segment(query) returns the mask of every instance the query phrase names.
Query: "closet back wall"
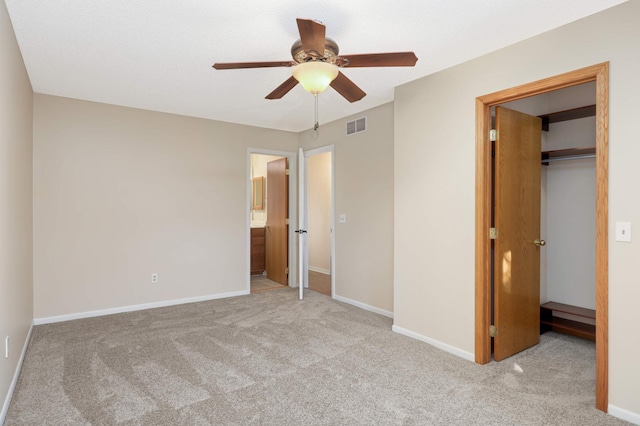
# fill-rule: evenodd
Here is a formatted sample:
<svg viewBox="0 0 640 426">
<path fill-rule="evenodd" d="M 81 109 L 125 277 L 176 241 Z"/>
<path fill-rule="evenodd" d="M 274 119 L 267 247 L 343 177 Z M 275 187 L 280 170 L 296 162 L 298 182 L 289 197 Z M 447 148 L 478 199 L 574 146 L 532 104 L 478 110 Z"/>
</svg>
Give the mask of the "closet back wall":
<svg viewBox="0 0 640 426">
<path fill-rule="evenodd" d="M 546 229 L 544 236 L 546 242 L 546 300 L 595 309 L 595 181 L 595 158 L 551 162 L 549 166 L 543 166 L 546 171 Z M 580 147 L 595 146 L 595 117 L 581 119 L 551 124 L 543 150 L 551 150 Z"/>
</svg>

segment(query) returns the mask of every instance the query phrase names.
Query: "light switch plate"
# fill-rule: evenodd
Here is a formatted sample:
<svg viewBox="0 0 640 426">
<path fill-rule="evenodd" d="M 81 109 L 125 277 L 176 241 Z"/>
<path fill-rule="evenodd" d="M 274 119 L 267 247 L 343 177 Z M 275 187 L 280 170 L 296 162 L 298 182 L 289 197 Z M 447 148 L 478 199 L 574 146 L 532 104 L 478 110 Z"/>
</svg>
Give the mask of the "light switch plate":
<svg viewBox="0 0 640 426">
<path fill-rule="evenodd" d="M 616 222 L 616 241 L 623 242 L 632 242 L 631 227 L 631 222 Z"/>
<path fill-rule="evenodd" d="M 346 214 L 340 214 L 339 217 L 339 223 L 346 223 Z"/>
</svg>

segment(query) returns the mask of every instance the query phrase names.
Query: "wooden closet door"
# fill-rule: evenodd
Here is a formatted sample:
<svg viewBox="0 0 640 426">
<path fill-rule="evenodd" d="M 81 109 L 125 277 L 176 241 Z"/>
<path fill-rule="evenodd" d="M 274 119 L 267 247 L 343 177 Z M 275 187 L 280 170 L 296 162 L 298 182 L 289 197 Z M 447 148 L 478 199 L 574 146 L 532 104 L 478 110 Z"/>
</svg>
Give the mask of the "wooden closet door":
<svg viewBox="0 0 640 426">
<path fill-rule="evenodd" d="M 498 361 L 539 343 L 540 305 L 540 249 L 535 242 L 540 236 L 541 158 L 541 119 L 501 107 L 496 107 L 495 182 L 495 227 L 498 235 L 495 241 L 494 280 L 494 324 L 497 330 L 494 339 L 494 359 Z"/>
<path fill-rule="evenodd" d="M 266 250 L 266 266 L 267 278 L 280 284 L 287 285 L 288 250 L 288 227 L 287 223 L 288 207 L 288 191 L 287 158 L 282 158 L 267 163 L 267 193 Z"/>
</svg>

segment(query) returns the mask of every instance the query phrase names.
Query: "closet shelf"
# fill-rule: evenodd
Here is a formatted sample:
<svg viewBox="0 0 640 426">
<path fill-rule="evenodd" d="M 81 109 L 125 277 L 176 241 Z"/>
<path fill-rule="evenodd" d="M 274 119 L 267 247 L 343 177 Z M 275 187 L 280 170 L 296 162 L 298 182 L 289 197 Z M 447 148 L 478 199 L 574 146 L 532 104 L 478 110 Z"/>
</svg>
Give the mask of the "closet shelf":
<svg viewBox="0 0 640 426">
<path fill-rule="evenodd" d="M 567 159 L 590 158 L 595 156 L 596 151 L 596 147 L 584 147 L 582 148 L 574 148 L 557 150 L 547 151 L 543 151 L 541 154 L 541 162 L 546 163 L 552 161 L 563 160 Z"/>
<path fill-rule="evenodd" d="M 596 105 L 588 105 L 590 106 L 581 107 L 542 115 L 538 116 L 542 119 L 542 131 L 549 131 L 549 124 L 594 116 L 596 115 Z"/>
<path fill-rule="evenodd" d="M 554 302 L 548 302 L 540 306 L 540 334 L 551 330 L 586 338 L 595 341 L 595 325 L 585 323 L 573 320 L 553 316 L 553 312 L 557 312 L 590 319 L 595 319 L 595 310 Z"/>
</svg>

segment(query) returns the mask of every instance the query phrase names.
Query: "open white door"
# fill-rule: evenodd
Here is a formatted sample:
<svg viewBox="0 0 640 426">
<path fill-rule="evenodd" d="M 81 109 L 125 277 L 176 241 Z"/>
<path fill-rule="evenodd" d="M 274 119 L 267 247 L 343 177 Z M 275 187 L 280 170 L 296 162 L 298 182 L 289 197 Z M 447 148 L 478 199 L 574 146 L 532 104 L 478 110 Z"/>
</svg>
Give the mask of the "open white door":
<svg viewBox="0 0 640 426">
<path fill-rule="evenodd" d="M 302 300 L 304 295 L 304 280 L 305 276 L 304 271 L 304 252 L 306 233 L 307 233 L 304 213 L 305 209 L 305 159 L 303 150 L 299 147 L 298 158 L 298 225 L 299 229 L 295 231 L 298 235 L 298 270 L 299 292 L 299 299 Z"/>
</svg>

